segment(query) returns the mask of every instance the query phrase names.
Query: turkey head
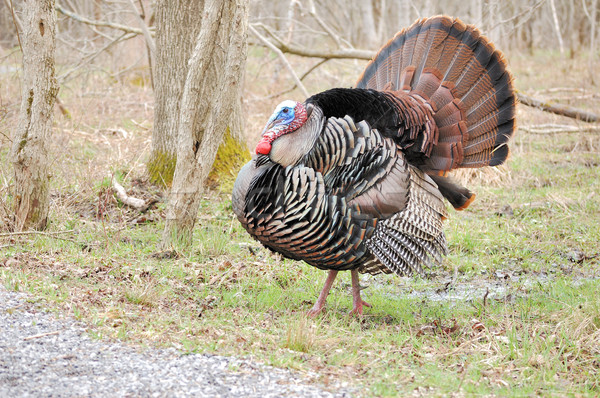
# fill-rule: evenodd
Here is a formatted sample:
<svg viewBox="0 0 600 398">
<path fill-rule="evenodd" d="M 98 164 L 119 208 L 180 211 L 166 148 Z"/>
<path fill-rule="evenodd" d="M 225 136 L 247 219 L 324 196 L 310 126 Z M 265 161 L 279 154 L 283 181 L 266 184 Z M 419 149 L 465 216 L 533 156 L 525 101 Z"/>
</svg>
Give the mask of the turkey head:
<svg viewBox="0 0 600 398">
<path fill-rule="evenodd" d="M 270 160 L 285 167 L 295 164 L 312 148 L 322 129 L 324 120 L 322 112 L 312 104 L 304 104 L 290 100 L 286 100 L 277 106 L 262 132 L 261 139 L 256 147 L 255 154 L 268 156 Z"/>
</svg>

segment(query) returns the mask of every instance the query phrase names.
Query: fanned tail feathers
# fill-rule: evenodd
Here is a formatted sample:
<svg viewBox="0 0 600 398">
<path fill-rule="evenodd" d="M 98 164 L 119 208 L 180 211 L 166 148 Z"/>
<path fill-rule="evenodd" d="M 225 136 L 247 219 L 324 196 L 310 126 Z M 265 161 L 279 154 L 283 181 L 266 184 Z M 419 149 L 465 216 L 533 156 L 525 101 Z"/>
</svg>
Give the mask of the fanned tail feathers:
<svg viewBox="0 0 600 398">
<path fill-rule="evenodd" d="M 447 16 L 420 19 L 410 27 L 401 31 L 381 49 L 377 55 L 368 65 L 357 83 L 357 88 L 365 88 L 391 92 L 401 90 L 423 99 L 431 106 L 439 134 L 431 137 L 438 137 L 423 168 L 433 171 L 447 171 L 455 168 L 468 167 L 494 166 L 503 163 L 510 153 L 506 144 L 515 130 L 515 109 L 516 99 L 510 74 L 503 56 L 477 28 Z"/>
</svg>

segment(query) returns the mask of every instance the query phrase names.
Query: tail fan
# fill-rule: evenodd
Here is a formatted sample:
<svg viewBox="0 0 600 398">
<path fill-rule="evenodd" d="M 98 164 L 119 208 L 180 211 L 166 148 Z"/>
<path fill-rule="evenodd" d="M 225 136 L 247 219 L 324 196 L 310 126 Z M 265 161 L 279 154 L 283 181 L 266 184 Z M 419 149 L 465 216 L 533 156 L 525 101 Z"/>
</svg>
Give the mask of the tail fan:
<svg viewBox="0 0 600 398">
<path fill-rule="evenodd" d="M 435 172 L 446 171 L 457 168 L 501 165 L 509 155 L 507 142 L 515 130 L 515 110 L 516 98 L 510 74 L 504 57 L 484 35 L 474 26 L 465 24 L 460 20 L 446 16 L 439 16 L 431 18 L 418 20 L 412 26 L 401 31 L 385 45 L 368 65 L 358 81 L 356 87 L 391 92 L 402 90 L 414 97 L 420 97 L 430 105 L 438 132 L 436 141 L 423 168 Z"/>
</svg>

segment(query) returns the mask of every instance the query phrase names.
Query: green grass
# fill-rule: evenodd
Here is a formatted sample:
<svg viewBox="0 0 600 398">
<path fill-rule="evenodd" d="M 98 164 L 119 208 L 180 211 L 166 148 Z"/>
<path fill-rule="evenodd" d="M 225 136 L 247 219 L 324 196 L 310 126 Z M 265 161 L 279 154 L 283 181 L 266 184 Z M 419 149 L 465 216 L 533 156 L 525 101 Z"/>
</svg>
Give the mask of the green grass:
<svg viewBox="0 0 600 398">
<path fill-rule="evenodd" d="M 418 392 L 427 395 L 447 395 L 455 392 L 464 395 L 594 395 L 600 393 L 600 278 L 597 255 L 600 230 L 598 219 L 600 198 L 590 194 L 598 189 L 594 170 L 562 160 L 564 165 L 548 175 L 557 182 L 547 187 L 525 186 L 518 173 L 533 170 L 524 162 L 552 169 L 552 157 L 542 156 L 543 144 L 538 150 L 513 160 L 513 187 L 486 186 L 481 176 L 473 185 L 479 196 L 470 210 L 453 214 L 446 227 L 451 253 L 432 279 L 411 279 L 389 276 L 363 277 L 365 299 L 373 304 L 362 320 L 346 316 L 351 307 L 349 276 L 343 275 L 333 288 L 324 315 L 314 320 L 304 316 L 318 294 L 326 274 L 305 264 L 276 257 L 252 241 L 233 218 L 227 195 L 214 194 L 203 202 L 193 248 L 178 259 L 159 259 L 154 256 L 162 227 L 161 222 L 128 226 L 109 220 L 83 224 L 53 217 L 55 231 L 75 226 L 78 235 L 64 235 L 75 242 L 42 235 L 19 239 L 5 252 L 0 277 L 7 288 L 24 291 L 94 326 L 96 338 L 116 338 L 151 346 L 173 345 L 186 352 L 210 352 L 254 358 L 272 365 L 320 373 L 325 384 L 331 378 L 349 382 L 368 396 L 395 396 Z M 513 207 L 513 216 L 493 214 L 506 203 Z M 570 189 L 568 175 L 581 177 L 578 189 Z M 572 256 L 579 251 L 586 257 L 580 261 Z M 446 291 L 442 291 L 455 273 L 456 277 Z"/>
<path fill-rule="evenodd" d="M 279 258 L 252 241 L 233 216 L 228 193 L 207 193 L 200 210 L 192 248 L 175 259 L 156 255 L 165 215 L 163 201 L 143 216 L 121 206 L 109 191 L 107 176 L 116 170 L 126 189 L 141 197 L 160 197 L 159 190 L 134 181 L 146 131 L 134 131 L 129 140 L 114 135 L 70 134 L 56 133 L 56 175 L 53 179 L 54 200 L 47 235 L 0 236 L 0 282 L 9 289 L 27 292 L 44 306 L 90 324 L 90 334 L 97 338 L 115 338 L 146 346 L 175 346 L 183 352 L 206 352 L 252 358 L 269 364 L 320 375 L 314 380 L 327 385 L 340 380 L 357 389 L 357 396 L 472 396 L 596 396 L 600 394 L 600 178 L 600 137 L 589 134 L 532 135 L 518 132 L 511 144 L 513 156 L 502 170 L 457 173 L 478 196 L 472 206 L 462 213 L 451 210 L 446 229 L 450 252 L 441 266 L 430 270 L 430 279 L 389 276 L 361 277 L 364 299 L 373 305 L 362 319 L 347 316 L 352 306 L 349 275 L 343 273 L 333 286 L 324 315 L 314 319 L 305 317 L 321 288 L 327 274 L 303 263 Z M 547 122 L 538 113 L 520 110 L 520 124 Z M 1 176 L 10 180 L 7 156 L 0 150 Z M 135 117 L 135 110 L 128 116 L 115 113 L 111 118 L 128 121 Z M 523 84 L 535 86 L 534 73 Z M 517 64 L 516 71 L 528 66 Z"/>
</svg>

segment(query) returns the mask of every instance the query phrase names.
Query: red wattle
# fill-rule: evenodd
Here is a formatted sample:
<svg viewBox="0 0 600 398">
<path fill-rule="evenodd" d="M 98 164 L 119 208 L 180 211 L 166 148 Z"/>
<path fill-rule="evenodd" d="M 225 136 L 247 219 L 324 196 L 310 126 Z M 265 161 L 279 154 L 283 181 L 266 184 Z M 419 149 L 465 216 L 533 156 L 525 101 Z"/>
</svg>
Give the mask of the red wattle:
<svg viewBox="0 0 600 398">
<path fill-rule="evenodd" d="M 271 149 L 271 144 L 268 142 L 264 140 L 261 140 L 256 147 L 255 151 L 257 155 L 258 154 L 268 155 Z"/>
</svg>

